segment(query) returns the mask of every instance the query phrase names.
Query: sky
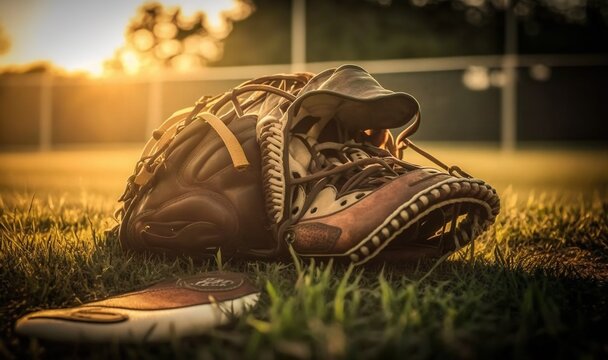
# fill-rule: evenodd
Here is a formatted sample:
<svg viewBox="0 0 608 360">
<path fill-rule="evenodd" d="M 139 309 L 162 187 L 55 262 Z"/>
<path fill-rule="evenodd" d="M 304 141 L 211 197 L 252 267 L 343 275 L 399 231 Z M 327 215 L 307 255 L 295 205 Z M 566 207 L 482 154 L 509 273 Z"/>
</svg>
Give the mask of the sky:
<svg viewBox="0 0 608 360">
<path fill-rule="evenodd" d="M 0 55 L 0 67 L 7 65 L 25 64 L 41 60 L 48 60 L 69 71 L 87 70 L 96 73 L 101 72 L 103 60 L 112 56 L 115 49 L 124 44 L 124 30 L 139 6 L 149 1 L 141 0 L 0 0 L 0 25 L 9 37 L 11 46 L 8 52 Z M 187 15 L 199 10 L 204 10 L 212 22 L 217 19 L 221 11 L 232 6 L 234 0 L 165 0 L 161 2 L 166 6 L 181 6 L 183 14 Z"/>
</svg>

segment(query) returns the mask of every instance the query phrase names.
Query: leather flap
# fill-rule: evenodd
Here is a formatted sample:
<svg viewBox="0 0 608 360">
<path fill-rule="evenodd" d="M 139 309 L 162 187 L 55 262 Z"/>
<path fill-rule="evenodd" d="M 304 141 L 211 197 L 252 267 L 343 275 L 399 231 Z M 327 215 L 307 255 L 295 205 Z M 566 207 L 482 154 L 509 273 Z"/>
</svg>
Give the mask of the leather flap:
<svg viewBox="0 0 608 360">
<path fill-rule="evenodd" d="M 345 65 L 335 69 L 324 71 L 311 80 L 301 91 L 298 98 L 293 104 L 296 121 L 308 115 L 325 119 L 334 118 L 345 128 L 350 130 L 383 129 L 397 128 L 403 126 L 412 120 L 419 111 L 419 104 L 411 95 L 401 92 L 394 92 L 384 88 L 368 73 L 360 67 L 353 65 Z"/>
</svg>

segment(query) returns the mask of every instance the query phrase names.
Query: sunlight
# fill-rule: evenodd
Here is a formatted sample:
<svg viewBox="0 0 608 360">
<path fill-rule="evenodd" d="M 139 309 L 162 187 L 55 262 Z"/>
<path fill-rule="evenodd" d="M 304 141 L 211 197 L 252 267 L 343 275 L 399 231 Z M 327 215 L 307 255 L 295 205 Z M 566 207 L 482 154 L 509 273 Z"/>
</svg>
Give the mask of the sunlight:
<svg viewBox="0 0 608 360">
<path fill-rule="evenodd" d="M 243 19 L 250 15 L 253 10 L 251 4 L 243 0 L 224 0 L 205 3 L 201 9 L 193 9 L 186 6 L 175 6 L 171 3 L 147 3 L 138 9 L 136 15 L 132 17 L 127 27 L 125 35 L 125 43 L 115 51 L 114 57 L 105 62 L 105 75 L 120 73 L 134 74 L 167 69 L 183 72 L 191 71 L 205 66 L 210 62 L 219 61 L 223 55 L 223 45 L 222 41 L 232 30 L 232 23 Z"/>
<path fill-rule="evenodd" d="M 204 10 L 207 15 L 207 21 L 209 26 L 215 29 L 220 28 L 226 24 L 221 15 L 226 11 L 230 9 L 235 5 L 234 1 L 230 0 L 217 0 L 212 3 L 206 4 L 208 5 Z"/>
<path fill-rule="evenodd" d="M 82 69 L 84 71 L 88 73 L 91 77 L 98 78 L 103 76 L 104 74 L 104 69 L 102 64 L 100 63 L 96 63 Z"/>
<path fill-rule="evenodd" d="M 138 72 L 141 66 L 140 60 L 139 60 L 137 56 L 133 51 L 127 50 L 121 54 L 121 59 L 125 67 L 125 72 L 128 74 L 134 74 Z"/>
<path fill-rule="evenodd" d="M 40 0 L 29 1 L 0 1 L 0 24 L 3 28 L 3 39 L 11 45 L 0 57 L 0 68 L 10 66 L 26 66 L 34 62 L 47 61 L 60 68 L 69 72 L 86 72 L 95 77 L 104 76 L 104 61 L 112 57 L 125 43 L 125 29 L 134 17 L 139 7 L 152 1 L 131 0 L 104 2 L 90 2 L 67 0 L 58 0 L 51 2 Z M 236 0 L 169 0 L 161 3 L 166 8 L 179 7 L 181 11 L 180 25 L 195 18 L 197 12 L 205 12 L 205 22 L 210 34 L 219 39 L 225 38 L 231 31 L 230 21 L 237 21 L 251 14 L 251 8 Z M 164 58 L 174 56 L 184 44 L 177 44 L 172 40 L 177 31 L 176 25 L 168 21 L 158 23 L 151 34 L 148 30 L 139 31 L 132 36 L 135 49 L 120 52 L 119 57 L 124 63 L 125 73 L 134 74 L 146 68 L 147 62 L 139 58 L 133 50 L 144 51 L 150 50 L 154 45 L 154 37 L 169 40 L 154 50 Z M 200 42 L 196 45 L 188 44 L 190 49 L 203 47 L 210 54 L 209 58 L 216 60 L 220 58 L 223 51 L 212 42 Z M 190 69 L 198 63 L 184 55 L 170 63 L 180 63 L 179 69 Z"/>
</svg>

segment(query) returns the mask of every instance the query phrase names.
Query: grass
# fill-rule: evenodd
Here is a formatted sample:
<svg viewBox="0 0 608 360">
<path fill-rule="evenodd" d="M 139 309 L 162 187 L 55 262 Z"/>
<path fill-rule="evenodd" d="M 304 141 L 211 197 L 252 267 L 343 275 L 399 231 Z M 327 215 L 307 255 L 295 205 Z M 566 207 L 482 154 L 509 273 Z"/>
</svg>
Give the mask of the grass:
<svg viewBox="0 0 608 360">
<path fill-rule="evenodd" d="M 498 177 L 503 209 L 496 224 L 476 242 L 474 257 L 466 250 L 438 263 L 433 261 L 396 265 L 357 267 L 315 262 L 267 263 L 212 259 L 207 262 L 125 254 L 115 239 L 103 232 L 115 223 L 111 216 L 121 184 L 132 160 L 122 162 L 90 158 L 90 153 L 67 152 L 41 156 L 30 154 L 0 154 L 0 167 L 0 271 L 0 358 L 252 358 L 570 358 L 608 358 L 608 231 L 606 177 L 594 167 L 580 173 L 581 180 L 554 180 L 552 191 L 533 191 L 545 188 L 543 181 L 517 180 L 517 170 L 496 175 L 491 163 L 480 166 L 482 178 Z M 137 288 L 166 277 L 194 274 L 219 268 L 245 272 L 264 291 L 259 305 L 231 325 L 213 330 L 201 337 L 174 340 L 167 344 L 119 345 L 56 344 L 14 336 L 14 320 L 32 310 L 74 305 Z M 522 151 L 502 160 L 536 173 L 534 156 Z M 548 154 L 538 162 L 548 167 L 561 158 L 577 159 L 577 155 Z M 102 173 L 111 174 L 105 184 L 98 177 Z M 80 160 L 70 167 L 65 158 Z M 469 151 L 471 159 L 480 153 Z M 63 165 L 53 167 L 53 160 Z"/>
</svg>

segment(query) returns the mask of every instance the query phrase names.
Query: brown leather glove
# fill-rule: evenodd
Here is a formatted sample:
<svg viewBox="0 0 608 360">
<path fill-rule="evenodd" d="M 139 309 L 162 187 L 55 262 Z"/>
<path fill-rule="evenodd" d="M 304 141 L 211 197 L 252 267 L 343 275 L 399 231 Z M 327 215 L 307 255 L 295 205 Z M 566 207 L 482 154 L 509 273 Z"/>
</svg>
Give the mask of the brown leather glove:
<svg viewBox="0 0 608 360">
<path fill-rule="evenodd" d="M 125 248 L 137 251 L 148 251 L 196 256 L 215 254 L 220 246 L 224 254 L 233 254 L 238 250 L 247 253 L 259 248 L 264 249 L 275 248 L 275 241 L 267 226 L 262 187 L 260 152 L 256 139 L 256 125 L 258 118 L 269 113 L 280 113 L 295 97 L 300 88 L 312 77 L 310 73 L 264 77 L 246 82 L 228 92 L 212 98 L 204 97 L 194 107 L 177 111 L 157 130 L 146 146 L 121 199 L 119 238 Z"/>
<path fill-rule="evenodd" d="M 499 200 L 495 190 L 481 180 L 472 178 L 456 167 L 448 167 L 414 145 L 406 138 L 418 128 L 420 115 L 418 102 L 408 94 L 392 92 L 383 88 L 366 72 L 357 66 L 348 65 L 322 72 L 308 82 L 282 117 L 268 115 L 260 120 L 263 175 L 268 213 L 273 224 L 272 229 L 278 244 L 290 243 L 300 256 L 346 258 L 359 265 L 384 252 L 390 258 L 415 258 L 425 255 L 438 256 L 455 250 L 468 243 L 492 223 L 499 211 Z M 409 163 L 389 151 L 400 152 L 408 145 L 441 166 L 447 173 Z M 396 141 L 383 129 L 407 126 Z"/>
<path fill-rule="evenodd" d="M 419 105 L 411 95 L 385 90 L 364 70 L 351 64 L 315 75 L 309 74 L 279 75 L 253 80 L 212 99 L 203 99 L 195 107 L 178 112 L 164 123 L 147 146 L 123 197 L 120 238 L 125 248 L 196 255 L 213 254 L 221 247 L 224 253 L 275 259 L 287 255 L 290 244 L 299 256 L 343 258 L 360 265 L 381 253 L 382 257 L 402 259 L 444 255 L 468 243 L 492 223 L 499 211 L 499 200 L 495 190 L 481 180 L 474 179 L 456 167 L 448 167 L 413 144 L 408 138 L 417 129 L 420 119 Z M 404 147 L 410 147 L 432 160 L 446 172 L 423 167 L 401 159 Z M 407 126 L 395 141 L 386 129 Z"/>
</svg>

